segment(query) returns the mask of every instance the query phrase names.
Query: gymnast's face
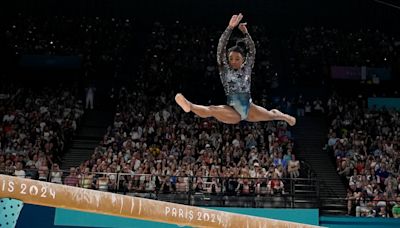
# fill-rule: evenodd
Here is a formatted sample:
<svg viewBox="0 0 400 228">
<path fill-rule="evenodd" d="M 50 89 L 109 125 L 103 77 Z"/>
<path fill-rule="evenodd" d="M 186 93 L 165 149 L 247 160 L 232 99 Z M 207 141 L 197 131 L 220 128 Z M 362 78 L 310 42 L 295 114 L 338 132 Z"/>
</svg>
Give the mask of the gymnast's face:
<svg viewBox="0 0 400 228">
<path fill-rule="evenodd" d="M 240 69 L 244 61 L 244 59 L 242 55 L 238 52 L 233 51 L 229 53 L 229 63 L 230 67 L 236 70 Z"/>
</svg>

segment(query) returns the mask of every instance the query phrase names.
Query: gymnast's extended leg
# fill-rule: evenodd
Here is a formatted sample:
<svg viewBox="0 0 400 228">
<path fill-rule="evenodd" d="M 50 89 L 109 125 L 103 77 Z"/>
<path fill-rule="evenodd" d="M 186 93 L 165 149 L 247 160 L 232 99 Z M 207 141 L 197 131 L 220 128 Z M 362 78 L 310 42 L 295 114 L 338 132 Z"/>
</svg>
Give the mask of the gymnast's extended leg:
<svg viewBox="0 0 400 228">
<path fill-rule="evenodd" d="M 238 112 L 237 112 L 231 107 L 227 105 L 210 106 L 206 106 L 194 104 L 187 100 L 182 94 L 178 93 L 175 98 L 176 101 L 179 106 L 186 112 L 192 112 L 203 118 L 212 117 L 213 117 L 222 122 L 228 124 L 236 124 L 236 123 L 240 122 L 241 118 Z"/>
<path fill-rule="evenodd" d="M 251 103 L 247 119 L 246 120 L 250 122 L 270 121 L 275 120 L 280 120 L 285 121 L 291 126 L 295 125 L 296 121 L 297 120 L 293 117 L 287 114 L 285 114 L 276 109 L 268 110 L 260 106 Z"/>
</svg>

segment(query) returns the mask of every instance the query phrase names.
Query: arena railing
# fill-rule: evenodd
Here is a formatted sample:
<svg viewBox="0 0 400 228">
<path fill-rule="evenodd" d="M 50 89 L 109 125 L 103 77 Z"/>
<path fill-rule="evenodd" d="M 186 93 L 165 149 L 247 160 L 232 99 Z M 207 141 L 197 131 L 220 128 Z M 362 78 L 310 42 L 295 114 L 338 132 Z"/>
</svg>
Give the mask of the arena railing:
<svg viewBox="0 0 400 228">
<path fill-rule="evenodd" d="M 347 213 L 350 206 L 350 215 L 361 217 L 393 217 L 392 212 L 392 207 L 397 204 L 400 204 L 400 200 L 396 202 L 395 198 L 386 197 L 386 199 L 376 199 L 368 197 L 363 198 L 363 197 L 325 197 L 320 199 L 326 201 L 332 202 L 327 205 L 334 209 L 339 209 L 344 211 Z"/>
<path fill-rule="evenodd" d="M 178 176 L 134 175 L 123 173 L 118 173 L 118 187 L 117 191 L 124 194 L 131 194 L 137 196 L 159 199 L 162 198 L 166 200 L 193 205 L 200 203 L 206 203 L 197 199 L 208 200 L 208 206 L 223 206 L 232 205 L 243 205 L 247 207 L 318 207 L 318 196 L 319 192 L 317 179 L 305 178 L 280 178 L 276 179 L 268 178 L 228 177 L 215 177 L 207 176 L 203 177 L 191 176 Z M 257 199 L 273 198 L 282 200 L 274 205 L 260 204 Z M 309 203 L 299 206 L 296 202 L 299 198 Z M 273 182 L 281 184 L 281 187 L 274 187 Z"/>
<path fill-rule="evenodd" d="M 278 178 L 279 181 L 275 181 L 275 185 L 284 185 L 275 187 L 271 178 L 229 177 L 215 177 L 207 176 L 203 177 L 189 176 L 160 175 L 120 173 L 91 172 L 84 174 L 76 174 L 73 178 L 69 177 L 70 172 L 63 170 L 48 170 L 45 178 L 38 179 L 39 175 L 30 179 L 37 179 L 44 181 L 67 185 L 75 182 L 72 186 L 131 195 L 147 198 L 158 199 L 192 205 L 205 200 L 209 202 L 207 205 L 212 206 L 226 206 L 234 202 L 239 206 L 244 205 L 247 207 L 283 207 L 288 208 L 303 207 L 297 203 L 300 198 L 307 203 L 310 203 L 304 207 L 318 207 L 318 200 L 319 193 L 318 180 L 314 178 Z M 259 204 L 257 199 L 261 200 L 267 198 L 273 198 L 280 201 L 273 205 Z M 31 170 L 25 169 L 26 173 Z M 71 182 L 71 178 L 76 180 Z"/>
</svg>

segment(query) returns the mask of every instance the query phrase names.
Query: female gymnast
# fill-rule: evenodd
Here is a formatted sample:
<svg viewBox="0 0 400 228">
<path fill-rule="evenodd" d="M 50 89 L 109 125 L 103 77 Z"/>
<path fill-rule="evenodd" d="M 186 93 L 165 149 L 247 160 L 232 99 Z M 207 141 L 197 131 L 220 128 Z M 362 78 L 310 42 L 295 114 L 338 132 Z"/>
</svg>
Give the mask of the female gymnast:
<svg viewBox="0 0 400 228">
<path fill-rule="evenodd" d="M 251 79 L 251 74 L 255 59 L 255 45 L 249 34 L 245 23 L 240 23 L 243 17 L 242 13 L 231 17 L 228 26 L 220 37 L 217 49 L 217 59 L 221 81 L 223 85 L 227 99 L 227 105 L 208 106 L 198 105 L 187 100 L 182 94 L 178 93 L 175 97 L 177 104 L 186 112 L 192 112 L 203 118 L 213 117 L 222 122 L 228 124 L 236 124 L 242 120 L 253 122 L 279 120 L 285 121 L 291 126 L 295 125 L 296 121 L 294 117 L 283 113 L 276 109 L 268 110 L 260 106 L 255 105 L 252 101 L 250 93 Z M 237 26 L 244 35 L 244 42 L 248 51 L 244 59 L 245 53 L 243 49 L 237 45 L 229 49 L 227 56 L 226 48 L 229 38 L 233 30 Z"/>
</svg>

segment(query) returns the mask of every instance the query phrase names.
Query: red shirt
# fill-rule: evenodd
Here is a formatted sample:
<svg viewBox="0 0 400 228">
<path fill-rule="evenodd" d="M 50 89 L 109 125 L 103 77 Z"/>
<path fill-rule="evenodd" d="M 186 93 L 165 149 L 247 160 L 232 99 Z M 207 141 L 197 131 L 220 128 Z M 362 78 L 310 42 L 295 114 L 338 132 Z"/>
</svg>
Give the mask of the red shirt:
<svg viewBox="0 0 400 228">
<path fill-rule="evenodd" d="M 64 180 L 64 184 L 70 186 L 77 186 L 79 182 L 79 180 L 77 176 L 67 176 Z"/>
<path fill-rule="evenodd" d="M 365 165 L 360 163 L 356 165 L 356 167 L 357 173 L 361 173 L 362 171 L 362 169 L 363 171 L 365 167 L 363 166 Z"/>
</svg>

